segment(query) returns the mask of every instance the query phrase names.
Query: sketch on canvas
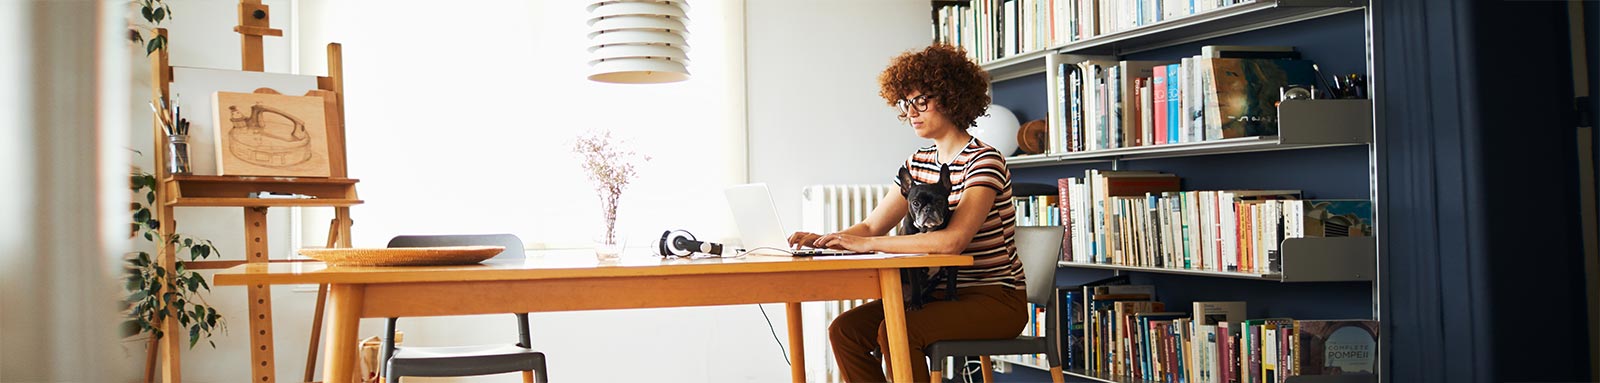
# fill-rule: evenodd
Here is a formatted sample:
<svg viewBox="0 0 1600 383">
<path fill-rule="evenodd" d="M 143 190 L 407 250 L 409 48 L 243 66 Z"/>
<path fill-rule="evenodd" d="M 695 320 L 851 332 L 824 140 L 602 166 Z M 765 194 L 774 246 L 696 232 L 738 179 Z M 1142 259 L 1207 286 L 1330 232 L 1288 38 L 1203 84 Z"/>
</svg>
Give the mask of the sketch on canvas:
<svg viewBox="0 0 1600 383">
<path fill-rule="evenodd" d="M 214 99 L 214 124 L 216 128 L 218 171 L 219 175 L 254 176 L 329 177 L 330 171 L 324 100 L 320 97 L 249 93 L 216 92 Z"/>
</svg>

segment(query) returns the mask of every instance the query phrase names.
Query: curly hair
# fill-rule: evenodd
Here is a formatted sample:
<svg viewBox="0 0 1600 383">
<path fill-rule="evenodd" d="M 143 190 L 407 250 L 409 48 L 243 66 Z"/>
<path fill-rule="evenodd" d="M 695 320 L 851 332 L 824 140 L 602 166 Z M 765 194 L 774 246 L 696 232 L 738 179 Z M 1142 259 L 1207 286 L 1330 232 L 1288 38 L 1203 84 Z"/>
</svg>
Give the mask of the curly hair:
<svg viewBox="0 0 1600 383">
<path fill-rule="evenodd" d="M 908 51 L 892 59 L 890 65 L 879 75 L 880 95 L 891 106 L 911 92 L 920 91 L 938 100 L 939 110 L 957 126 L 965 130 L 974 125 L 976 118 L 984 113 L 991 101 L 988 94 L 989 76 L 980 66 L 967 58 L 965 50 L 959 47 L 945 44 L 934 44 L 920 51 Z"/>
</svg>

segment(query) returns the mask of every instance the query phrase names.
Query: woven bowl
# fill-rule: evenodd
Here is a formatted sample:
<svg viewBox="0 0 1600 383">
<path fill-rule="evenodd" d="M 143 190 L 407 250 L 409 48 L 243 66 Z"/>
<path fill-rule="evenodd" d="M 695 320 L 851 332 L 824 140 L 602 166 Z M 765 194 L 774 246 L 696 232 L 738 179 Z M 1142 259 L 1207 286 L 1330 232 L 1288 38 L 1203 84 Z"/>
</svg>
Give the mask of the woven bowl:
<svg viewBox="0 0 1600 383">
<path fill-rule="evenodd" d="M 448 247 L 368 248 L 299 249 L 299 253 L 335 266 L 411 266 L 434 265 L 458 265 L 475 264 L 496 256 L 504 250 L 502 246 L 452 246 Z"/>
</svg>

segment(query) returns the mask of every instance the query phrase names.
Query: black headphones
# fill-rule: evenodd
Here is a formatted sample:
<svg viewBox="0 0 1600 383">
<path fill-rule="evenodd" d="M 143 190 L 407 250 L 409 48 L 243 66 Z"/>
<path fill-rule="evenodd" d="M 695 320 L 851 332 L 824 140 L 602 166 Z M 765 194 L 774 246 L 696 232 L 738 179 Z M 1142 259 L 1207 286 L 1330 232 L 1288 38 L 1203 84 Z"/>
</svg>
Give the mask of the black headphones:
<svg viewBox="0 0 1600 383">
<path fill-rule="evenodd" d="M 666 230 L 657 242 L 658 254 L 663 256 L 678 257 L 687 257 L 697 253 L 709 254 L 720 257 L 736 255 L 740 250 L 728 248 L 722 244 L 706 241 L 699 241 L 690 232 L 683 230 Z"/>
</svg>

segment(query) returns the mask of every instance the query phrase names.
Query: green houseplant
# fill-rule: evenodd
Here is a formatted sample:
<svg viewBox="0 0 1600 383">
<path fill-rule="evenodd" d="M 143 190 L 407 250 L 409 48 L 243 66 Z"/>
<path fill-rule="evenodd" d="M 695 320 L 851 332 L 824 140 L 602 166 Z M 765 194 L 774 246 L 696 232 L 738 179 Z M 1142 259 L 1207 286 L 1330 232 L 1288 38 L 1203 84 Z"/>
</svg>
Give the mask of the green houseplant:
<svg viewBox="0 0 1600 383">
<path fill-rule="evenodd" d="M 180 328 L 187 329 L 191 348 L 224 328 L 225 324 L 215 308 L 206 303 L 203 293 L 211 290 L 203 275 L 185 268 L 183 263 L 177 263 L 174 270 L 167 270 L 147 251 L 137 251 L 128 256 L 124 264 L 125 289 L 129 294 L 124 301 L 124 311 L 127 316 L 122 326 L 124 335 L 131 337 L 148 332 L 155 340 L 165 336 L 160 325 L 165 318 L 176 317 Z M 154 188 L 157 182 L 152 174 L 138 171 L 129 177 L 137 198 L 132 207 L 133 233 L 160 248 L 166 243 L 172 244 L 177 254 L 187 254 L 189 261 L 206 259 L 218 254 L 211 241 L 175 234 L 162 238 L 159 229 L 160 221 L 151 208 L 156 199 Z M 207 340 L 208 344 L 215 348 L 215 342 Z"/>
</svg>

